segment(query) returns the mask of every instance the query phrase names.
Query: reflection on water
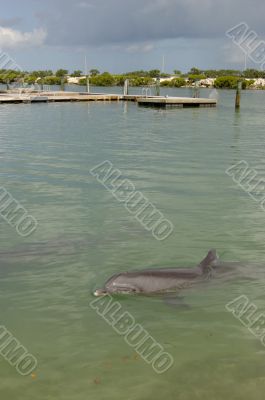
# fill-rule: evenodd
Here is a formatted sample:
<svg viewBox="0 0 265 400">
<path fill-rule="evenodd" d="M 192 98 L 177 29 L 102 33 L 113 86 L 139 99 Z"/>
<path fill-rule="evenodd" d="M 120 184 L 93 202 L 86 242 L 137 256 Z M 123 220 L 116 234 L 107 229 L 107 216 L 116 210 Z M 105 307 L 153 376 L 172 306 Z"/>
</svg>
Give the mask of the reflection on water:
<svg viewBox="0 0 265 400">
<path fill-rule="evenodd" d="M 1 398 L 26 400 L 39 398 L 56 399 L 144 399 L 177 398 L 182 400 L 238 398 L 243 399 L 260 399 L 264 397 L 264 346 L 225 309 L 225 304 L 244 293 L 264 313 L 264 213 L 224 172 L 229 166 L 243 159 L 265 177 L 264 152 L 264 92 L 243 92 L 241 112 L 234 114 L 234 92 L 220 92 L 220 103 L 217 109 L 181 109 L 159 110 L 138 108 L 134 103 L 48 104 L 0 106 L 0 156 L 1 160 L 0 183 L 40 222 L 34 235 L 25 239 L 18 237 L 13 229 L 0 219 L 0 297 L 2 314 L 1 322 L 39 359 L 35 377 L 22 378 L 4 359 L 0 359 L 1 385 L 0 390 Z M 203 287 L 183 292 L 186 307 L 175 307 L 156 297 L 127 297 L 119 299 L 124 307 L 174 358 L 174 366 L 166 374 L 158 375 L 89 307 L 94 287 L 100 287 L 107 278 L 116 272 L 152 267 L 187 267 L 196 265 L 209 248 L 217 248 L 223 262 L 233 261 L 238 262 L 232 272 L 216 278 Z M 89 174 L 90 168 L 108 159 L 176 226 L 174 232 L 166 241 L 158 242 Z M 168 94 L 188 95 L 185 90 L 162 89 Z"/>
</svg>

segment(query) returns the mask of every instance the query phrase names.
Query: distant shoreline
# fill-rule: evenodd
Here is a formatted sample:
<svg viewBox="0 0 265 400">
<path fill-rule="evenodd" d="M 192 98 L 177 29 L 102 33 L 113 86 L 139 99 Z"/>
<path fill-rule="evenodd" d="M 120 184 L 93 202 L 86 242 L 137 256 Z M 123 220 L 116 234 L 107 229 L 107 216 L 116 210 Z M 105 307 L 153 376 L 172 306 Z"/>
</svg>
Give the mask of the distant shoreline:
<svg viewBox="0 0 265 400">
<path fill-rule="evenodd" d="M 200 70 L 197 68 L 192 68 L 189 72 L 185 73 L 175 70 L 173 74 L 163 73 L 158 70 L 142 71 L 135 71 L 122 74 L 112 74 L 108 72 L 101 73 L 96 69 L 92 69 L 84 75 L 81 70 L 75 71 L 69 75 L 69 70 L 61 69 L 55 72 L 51 70 L 29 71 L 7 70 L 0 70 L 0 82 L 8 88 L 15 87 L 27 88 L 37 85 L 41 87 L 49 85 L 50 86 L 59 85 L 63 89 L 66 84 L 71 84 L 83 86 L 112 87 L 122 87 L 125 85 L 132 87 L 150 87 L 154 86 L 178 88 L 183 87 L 190 88 L 197 87 L 199 88 L 236 89 L 240 81 L 242 84 L 242 89 L 261 90 L 265 89 L 265 71 L 250 69 L 244 71 L 232 70 Z"/>
</svg>

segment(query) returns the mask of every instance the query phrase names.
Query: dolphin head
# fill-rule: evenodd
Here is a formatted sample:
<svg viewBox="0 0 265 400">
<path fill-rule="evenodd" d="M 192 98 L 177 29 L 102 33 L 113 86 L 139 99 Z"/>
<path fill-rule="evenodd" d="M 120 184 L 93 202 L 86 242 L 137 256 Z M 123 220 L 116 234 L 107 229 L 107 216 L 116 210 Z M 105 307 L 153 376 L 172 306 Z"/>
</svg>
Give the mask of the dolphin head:
<svg viewBox="0 0 265 400">
<path fill-rule="evenodd" d="M 128 274 L 124 273 L 120 273 L 113 276 L 107 281 L 102 289 L 97 289 L 94 293 L 95 296 L 103 296 L 109 294 L 129 294 L 134 293 L 138 290 L 130 284 L 130 280 Z"/>
</svg>

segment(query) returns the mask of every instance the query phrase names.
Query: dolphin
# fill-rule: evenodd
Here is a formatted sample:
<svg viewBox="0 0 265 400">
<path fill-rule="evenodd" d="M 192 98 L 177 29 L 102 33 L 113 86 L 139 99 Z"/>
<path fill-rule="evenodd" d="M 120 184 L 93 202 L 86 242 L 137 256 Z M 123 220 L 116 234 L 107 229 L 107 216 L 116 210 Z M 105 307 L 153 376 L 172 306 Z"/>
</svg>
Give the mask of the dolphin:
<svg viewBox="0 0 265 400">
<path fill-rule="evenodd" d="M 97 289 L 94 293 L 95 296 L 103 296 L 109 294 L 142 294 L 153 295 L 177 292 L 182 289 L 188 288 L 198 283 L 206 281 L 210 279 L 213 265 L 217 263 L 218 257 L 215 249 L 211 249 L 205 258 L 201 261 L 197 267 L 193 268 L 186 268 L 148 269 L 140 271 L 125 272 L 113 275 L 110 279 L 109 278 L 102 289 Z"/>
</svg>

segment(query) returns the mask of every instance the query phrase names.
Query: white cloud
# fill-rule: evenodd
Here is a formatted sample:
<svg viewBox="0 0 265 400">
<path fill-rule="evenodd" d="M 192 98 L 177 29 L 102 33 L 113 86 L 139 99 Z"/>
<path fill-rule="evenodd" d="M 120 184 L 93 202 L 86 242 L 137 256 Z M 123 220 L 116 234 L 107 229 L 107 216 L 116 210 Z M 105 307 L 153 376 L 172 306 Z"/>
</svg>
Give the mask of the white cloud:
<svg viewBox="0 0 265 400">
<path fill-rule="evenodd" d="M 39 46 L 43 44 L 46 38 L 47 34 L 43 29 L 36 29 L 31 32 L 23 32 L 13 29 L 0 26 L 0 48 L 6 49 L 10 49 L 19 47 L 30 46 Z"/>
</svg>

